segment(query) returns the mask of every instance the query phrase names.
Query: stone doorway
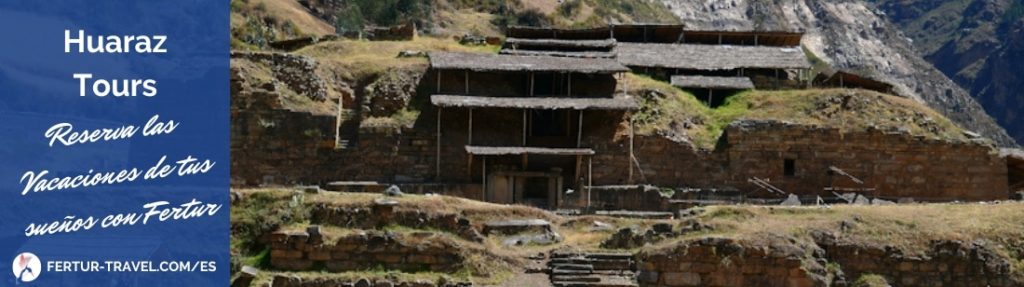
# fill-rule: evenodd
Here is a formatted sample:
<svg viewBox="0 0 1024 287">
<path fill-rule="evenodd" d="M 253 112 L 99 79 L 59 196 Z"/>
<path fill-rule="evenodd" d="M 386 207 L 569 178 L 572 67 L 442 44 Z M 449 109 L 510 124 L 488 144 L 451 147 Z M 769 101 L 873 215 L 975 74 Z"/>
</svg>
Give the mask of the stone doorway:
<svg viewBox="0 0 1024 287">
<path fill-rule="evenodd" d="M 560 170 L 547 172 L 509 171 L 501 171 L 490 173 L 488 177 L 485 195 L 487 201 L 504 204 L 523 204 L 545 209 L 557 207 L 560 200 L 559 191 L 563 189 L 564 182 Z"/>
</svg>

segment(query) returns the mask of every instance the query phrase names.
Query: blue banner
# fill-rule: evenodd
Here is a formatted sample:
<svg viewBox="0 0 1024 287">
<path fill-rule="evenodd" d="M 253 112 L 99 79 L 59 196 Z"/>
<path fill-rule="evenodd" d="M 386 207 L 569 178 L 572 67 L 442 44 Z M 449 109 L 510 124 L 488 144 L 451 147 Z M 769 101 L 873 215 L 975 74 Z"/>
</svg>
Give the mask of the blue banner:
<svg viewBox="0 0 1024 287">
<path fill-rule="evenodd" d="M 0 273 L 0 286 L 227 286 L 229 267 L 229 1 L 81 1 L 5 1 L 0 4 L 0 145 Z"/>
</svg>

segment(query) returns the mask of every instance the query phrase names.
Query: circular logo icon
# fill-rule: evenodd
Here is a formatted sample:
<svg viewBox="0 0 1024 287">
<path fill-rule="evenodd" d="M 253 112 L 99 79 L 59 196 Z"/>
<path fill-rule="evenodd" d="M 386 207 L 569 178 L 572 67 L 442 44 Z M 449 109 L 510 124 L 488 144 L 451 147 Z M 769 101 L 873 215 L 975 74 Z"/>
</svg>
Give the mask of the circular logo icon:
<svg viewBox="0 0 1024 287">
<path fill-rule="evenodd" d="M 25 282 L 31 282 L 38 278 L 41 272 L 41 261 L 37 256 L 31 253 L 25 252 L 17 255 L 14 259 L 12 266 L 13 272 L 18 281 Z"/>
</svg>

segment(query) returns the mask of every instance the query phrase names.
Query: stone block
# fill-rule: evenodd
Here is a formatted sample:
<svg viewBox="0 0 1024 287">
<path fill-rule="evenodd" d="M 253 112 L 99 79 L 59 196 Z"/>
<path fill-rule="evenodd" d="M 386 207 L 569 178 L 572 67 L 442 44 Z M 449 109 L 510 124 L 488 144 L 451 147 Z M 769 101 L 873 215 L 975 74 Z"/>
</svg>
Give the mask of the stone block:
<svg viewBox="0 0 1024 287">
<path fill-rule="evenodd" d="M 662 281 L 665 285 L 672 286 L 701 286 L 701 277 L 699 274 L 691 272 L 670 272 L 668 273 L 662 273 Z"/>
<path fill-rule="evenodd" d="M 276 258 L 281 259 L 299 259 L 303 258 L 304 253 L 298 250 L 280 249 L 271 249 L 270 255 L 272 259 Z"/>
</svg>

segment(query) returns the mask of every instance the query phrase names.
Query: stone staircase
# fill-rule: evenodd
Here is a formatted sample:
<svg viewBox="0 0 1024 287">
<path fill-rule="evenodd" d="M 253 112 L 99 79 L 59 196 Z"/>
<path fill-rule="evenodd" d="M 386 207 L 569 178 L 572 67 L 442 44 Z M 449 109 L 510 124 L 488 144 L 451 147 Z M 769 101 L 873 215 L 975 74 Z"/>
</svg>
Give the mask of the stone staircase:
<svg viewBox="0 0 1024 287">
<path fill-rule="evenodd" d="M 631 254 L 600 253 L 584 253 L 556 252 L 551 254 L 547 265 L 552 286 L 559 287 L 634 287 L 638 286 L 635 276 L 636 265 Z"/>
</svg>

